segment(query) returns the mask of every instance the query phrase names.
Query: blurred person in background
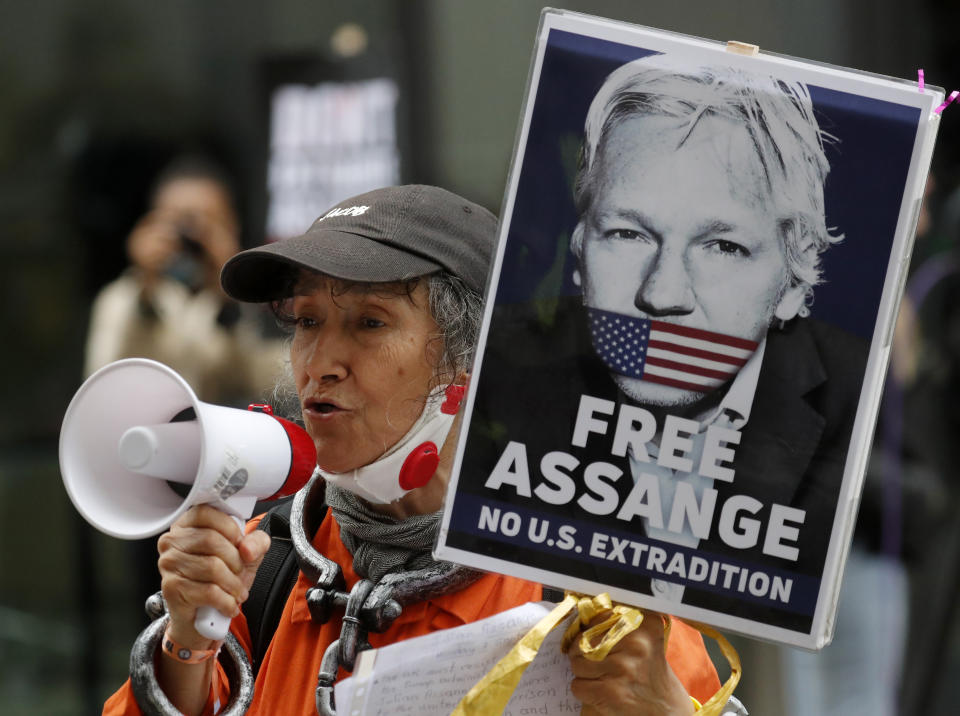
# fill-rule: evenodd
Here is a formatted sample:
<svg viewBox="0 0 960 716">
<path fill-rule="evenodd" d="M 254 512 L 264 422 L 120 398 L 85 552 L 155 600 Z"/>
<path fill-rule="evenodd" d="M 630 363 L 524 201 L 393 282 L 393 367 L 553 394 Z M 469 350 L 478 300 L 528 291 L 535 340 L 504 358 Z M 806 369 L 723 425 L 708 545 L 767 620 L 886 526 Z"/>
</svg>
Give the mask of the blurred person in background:
<svg viewBox="0 0 960 716">
<path fill-rule="evenodd" d="M 915 588 L 935 539 L 945 516 L 946 494 L 943 466 L 935 457 L 937 450 L 955 441 L 946 439 L 947 412 L 941 403 L 950 401 L 953 394 L 939 378 L 933 363 L 942 359 L 942 322 L 920 321 L 920 314 L 943 313 L 928 303 L 932 288 L 954 273 L 954 262 L 947 259 L 933 226 L 930 202 L 935 180 L 929 176 L 918 220 L 910 275 L 900 308 L 891 347 L 891 359 L 861 498 L 853 542 L 845 564 L 834 638 L 829 646 L 817 653 L 784 648 L 783 660 L 786 712 L 796 716 L 815 713 L 822 716 L 858 713 L 885 715 L 927 712 L 907 706 L 916 696 L 904 697 L 907 644 L 914 641 L 912 622 L 931 621 L 914 615 L 919 610 L 928 615 L 932 604 Z"/>
<path fill-rule="evenodd" d="M 960 483 L 955 476 L 960 456 L 957 439 L 960 423 L 957 396 L 960 390 L 960 188 L 954 185 L 943 193 L 942 203 L 937 201 L 931 176 L 924 208 L 920 212 L 910 278 L 907 283 L 897 331 L 908 328 L 911 348 L 899 368 L 903 386 L 900 413 L 904 469 L 902 473 L 903 503 L 895 513 L 909 572 L 910 607 L 906 643 L 909 658 L 905 660 L 900 699 L 903 714 L 932 713 L 943 709 L 952 697 L 949 684 L 960 654 L 955 644 L 960 588 L 960 522 L 955 517 L 960 501 Z M 921 487 L 924 500 L 910 499 Z M 919 463 L 922 473 L 910 468 Z M 894 361 L 891 372 L 899 367 Z"/>
<path fill-rule="evenodd" d="M 120 276 L 100 290 L 92 306 L 84 360 L 85 377 L 115 360 L 134 357 L 154 359 L 176 370 L 205 402 L 243 408 L 253 401 L 266 400 L 282 371 L 285 352 L 281 338 L 265 336 L 256 309 L 231 300 L 219 287 L 219 273 L 223 264 L 240 250 L 240 223 L 230 180 L 221 167 L 202 155 L 182 154 L 167 164 L 154 181 L 148 212 L 138 220 L 125 242 L 129 265 Z M 155 540 L 139 540 L 130 543 L 130 573 L 135 593 L 144 598 L 158 589 Z"/>
<path fill-rule="evenodd" d="M 282 363 L 281 341 L 264 338 L 255 315 L 225 295 L 218 284 L 221 266 L 240 249 L 238 212 L 227 176 L 219 166 L 200 155 L 183 155 L 173 160 L 155 180 L 148 212 L 136 223 L 125 244 L 130 264 L 121 276 L 100 290 L 93 304 L 85 353 L 85 376 L 109 363 L 129 356 L 155 359 L 178 371 L 205 402 L 242 406 L 272 388 Z"/>
</svg>

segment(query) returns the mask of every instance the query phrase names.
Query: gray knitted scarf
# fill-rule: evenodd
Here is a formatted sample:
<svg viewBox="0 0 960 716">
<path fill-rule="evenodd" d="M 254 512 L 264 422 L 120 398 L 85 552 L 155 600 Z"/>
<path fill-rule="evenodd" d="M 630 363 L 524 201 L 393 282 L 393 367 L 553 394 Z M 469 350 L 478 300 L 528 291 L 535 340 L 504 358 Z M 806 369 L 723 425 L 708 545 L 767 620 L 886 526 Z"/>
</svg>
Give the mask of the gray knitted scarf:
<svg viewBox="0 0 960 716">
<path fill-rule="evenodd" d="M 353 556 L 353 566 L 357 574 L 376 583 L 388 573 L 421 569 L 434 563 L 431 552 L 440 524 L 442 512 L 414 516 L 401 520 L 377 512 L 369 508 L 354 494 L 328 483 L 326 487 L 326 500 L 340 528 L 341 539 Z"/>
</svg>

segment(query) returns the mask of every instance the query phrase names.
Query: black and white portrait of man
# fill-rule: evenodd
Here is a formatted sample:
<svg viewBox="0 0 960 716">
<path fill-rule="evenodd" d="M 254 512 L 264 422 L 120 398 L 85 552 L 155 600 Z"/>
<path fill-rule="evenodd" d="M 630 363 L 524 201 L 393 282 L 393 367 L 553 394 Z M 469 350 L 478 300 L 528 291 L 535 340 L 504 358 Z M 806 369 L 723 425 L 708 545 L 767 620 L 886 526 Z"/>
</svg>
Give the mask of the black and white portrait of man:
<svg viewBox="0 0 960 716">
<path fill-rule="evenodd" d="M 806 87 L 720 67 L 677 70 L 658 55 L 627 64 L 610 75 L 590 106 L 576 188 L 578 219 L 571 246 L 579 264 L 573 280 L 582 287 L 584 304 L 589 308 L 715 332 L 762 344 L 770 327 L 808 314 L 806 306 L 821 278 L 820 254 L 841 237 L 831 235 L 825 224 L 823 186 L 829 169 Z M 705 384 L 690 389 L 622 374 L 612 376 L 626 396 L 644 405 L 676 407 L 701 418 L 717 399 Z M 704 362 L 703 379 L 711 368 L 724 372 L 725 367 Z"/>
<path fill-rule="evenodd" d="M 661 434 L 666 417 L 683 418 L 691 453 L 677 469 L 657 461 L 660 433 L 645 443 L 645 455 L 627 451 L 631 475 L 656 474 L 661 501 L 683 483 L 702 499 L 704 489 L 741 495 L 750 481 L 768 498 L 763 508 L 745 511 L 751 520 L 775 503 L 791 528 L 809 533 L 808 519 L 832 519 L 857 404 L 867 349 L 865 343 L 807 317 L 815 286 L 822 280 L 820 255 L 843 237 L 827 229 L 823 194 L 829 168 L 809 94 L 803 85 L 717 66 L 679 70 L 661 55 L 630 62 L 611 74 L 590 105 L 575 190 L 579 219 L 570 241 L 594 347 L 618 389 L 616 399 L 649 409 Z M 599 333 L 600 318 L 620 317 L 625 323 L 659 327 L 658 340 L 636 341 L 645 372 L 617 369 Z M 691 469 L 711 424 L 731 430 L 731 481 L 714 480 Z M 754 545 L 752 540 L 718 540 L 644 518 L 645 533 L 665 541 L 728 552 L 731 541 Z M 781 540 L 785 566 L 822 563 L 828 535 L 822 528 L 814 539 Z M 679 599 L 684 587 L 666 580 L 653 580 L 654 592 Z M 673 328 L 699 329 L 705 333 L 674 333 Z M 758 385 L 763 398 L 754 405 Z"/>
</svg>

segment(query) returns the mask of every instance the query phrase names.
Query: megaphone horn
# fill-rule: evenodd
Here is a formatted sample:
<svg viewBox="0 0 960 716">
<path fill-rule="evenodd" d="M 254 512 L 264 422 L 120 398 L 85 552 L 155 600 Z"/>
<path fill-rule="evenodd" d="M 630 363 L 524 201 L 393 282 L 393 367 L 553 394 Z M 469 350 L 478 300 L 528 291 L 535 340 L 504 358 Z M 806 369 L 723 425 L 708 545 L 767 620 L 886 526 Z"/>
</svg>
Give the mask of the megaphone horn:
<svg viewBox="0 0 960 716">
<path fill-rule="evenodd" d="M 296 424 L 273 415 L 269 406 L 253 406 L 247 411 L 200 402 L 186 381 L 169 367 L 153 360 L 135 358 L 116 361 L 97 371 L 83 383 L 68 406 L 61 428 L 59 450 L 60 468 L 68 496 L 81 515 L 97 529 L 122 539 L 137 539 L 161 533 L 194 504 L 210 503 L 239 519 L 249 519 L 257 501 L 293 494 L 310 479 L 317 459 L 312 439 Z M 186 495 L 170 486 L 169 481 L 191 486 Z"/>
</svg>

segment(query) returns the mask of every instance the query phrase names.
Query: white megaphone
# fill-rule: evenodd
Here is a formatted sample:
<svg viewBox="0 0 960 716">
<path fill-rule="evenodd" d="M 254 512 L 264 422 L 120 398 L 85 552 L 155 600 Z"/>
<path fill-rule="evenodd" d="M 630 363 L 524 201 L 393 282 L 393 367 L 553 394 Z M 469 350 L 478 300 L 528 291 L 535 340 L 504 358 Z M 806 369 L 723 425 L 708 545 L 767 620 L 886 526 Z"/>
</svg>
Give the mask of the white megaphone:
<svg viewBox="0 0 960 716">
<path fill-rule="evenodd" d="M 299 425 L 272 415 L 269 406 L 253 406 L 247 411 L 200 402 L 183 377 L 157 361 L 135 358 L 113 362 L 87 378 L 68 406 L 61 428 L 59 450 L 61 472 L 68 495 L 80 514 L 97 529 L 120 539 L 138 539 L 163 532 L 192 505 L 209 503 L 242 521 L 251 517 L 256 501 L 292 495 L 310 479 L 317 461 L 313 441 Z M 223 640 L 231 619 L 210 607 L 199 608 L 195 628 L 209 639 Z M 169 481 L 189 486 L 189 492 L 172 488 Z"/>
</svg>

